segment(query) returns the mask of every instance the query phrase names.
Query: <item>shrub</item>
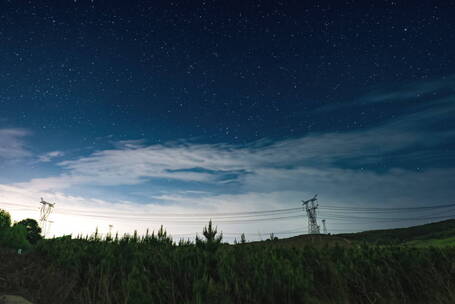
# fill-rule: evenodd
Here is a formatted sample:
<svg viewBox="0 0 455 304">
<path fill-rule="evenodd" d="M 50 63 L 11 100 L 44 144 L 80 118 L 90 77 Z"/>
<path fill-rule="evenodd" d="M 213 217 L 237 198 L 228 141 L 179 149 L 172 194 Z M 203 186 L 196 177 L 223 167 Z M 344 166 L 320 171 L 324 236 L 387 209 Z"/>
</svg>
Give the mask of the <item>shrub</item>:
<svg viewBox="0 0 455 304">
<path fill-rule="evenodd" d="M 0 237 L 0 245 L 11 248 L 18 249 L 29 249 L 31 246 L 27 239 L 27 231 L 25 227 L 21 225 L 15 225 L 7 229 L 5 229 Z"/>
<path fill-rule="evenodd" d="M 35 244 L 40 240 L 43 238 L 41 234 L 41 229 L 36 221 L 36 220 L 28 218 L 20 221 L 14 225 L 21 225 L 25 227 L 27 234 L 27 239 L 31 244 Z"/>
</svg>

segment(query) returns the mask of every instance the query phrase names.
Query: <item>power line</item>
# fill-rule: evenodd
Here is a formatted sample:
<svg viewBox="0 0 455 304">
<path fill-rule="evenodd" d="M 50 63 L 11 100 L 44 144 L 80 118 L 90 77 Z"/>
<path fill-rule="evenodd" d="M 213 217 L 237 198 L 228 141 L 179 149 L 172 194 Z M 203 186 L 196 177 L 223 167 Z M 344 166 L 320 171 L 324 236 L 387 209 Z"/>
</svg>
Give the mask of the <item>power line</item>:
<svg viewBox="0 0 455 304">
<path fill-rule="evenodd" d="M 298 208 L 292 208 L 237 212 L 209 213 L 140 213 L 132 212 L 124 213 L 111 211 L 107 214 L 103 211 L 63 208 L 59 208 L 56 213 L 65 215 L 91 217 L 92 218 L 99 218 L 142 221 L 164 221 L 167 223 L 190 224 L 196 224 L 205 223 L 210 219 L 217 221 L 218 223 L 231 224 L 270 221 L 286 220 L 301 217 L 301 215 L 296 213 L 302 209 Z M 452 212 L 453 210 L 442 210 L 455 207 L 455 204 L 433 205 L 435 206 L 413 207 L 385 208 L 363 208 L 349 209 L 352 207 L 344 206 L 323 205 L 319 207 L 323 212 L 324 218 L 334 220 L 347 220 L 352 221 L 367 220 L 370 222 L 395 222 L 407 220 L 420 220 L 443 219 L 455 216 Z M 391 213 L 400 213 L 404 211 L 427 212 L 431 210 L 441 210 L 444 214 L 440 216 L 430 216 L 427 214 L 419 216 L 407 217 L 372 217 L 359 215 L 359 213 L 364 214 Z M 6 202 L 0 202 L 0 203 L 15 206 L 37 210 L 29 205 L 25 204 Z"/>
<path fill-rule="evenodd" d="M 295 211 L 299 211 L 301 208 L 289 208 L 285 209 L 274 209 L 268 210 L 246 211 L 240 212 L 208 213 L 148 213 L 151 215 L 162 217 L 167 217 L 165 216 L 174 217 L 183 217 L 187 216 L 194 217 L 200 216 L 201 217 L 231 216 L 263 215 L 278 213 L 285 213 Z M 60 207 L 59 211 L 77 212 L 86 213 L 99 213 L 95 210 L 85 209 L 76 209 Z M 0 203 L 4 204 L 13 205 L 24 207 L 30 207 L 30 205 L 14 203 L 6 202 L 0 202 Z M 147 215 L 147 213 L 141 212 L 136 212 L 128 211 L 128 214 L 133 215 Z M 110 213 L 124 215 L 126 211 L 112 211 L 111 209 Z M 105 213 L 104 209 L 103 211 L 98 211 Z"/>
<path fill-rule="evenodd" d="M 360 212 L 380 212 L 399 211 L 422 210 L 437 209 L 444 208 L 455 207 L 455 203 L 451 204 L 437 205 L 430 206 L 408 207 L 394 207 L 390 208 L 370 207 L 345 206 L 341 206 L 327 205 L 321 206 L 320 209 L 324 209 L 333 211 L 335 210 L 346 211 L 353 212 L 351 211 Z"/>
<path fill-rule="evenodd" d="M 262 215 L 278 213 L 289 213 L 301 210 L 300 208 L 287 208 L 285 209 L 275 209 L 251 211 L 214 213 L 149 213 L 128 211 L 128 215 L 146 215 L 148 214 L 161 217 L 183 217 L 188 216 L 195 217 L 199 216 L 200 217 L 235 216 Z M 363 207 L 351 206 L 329 205 L 319 206 L 318 208 L 322 210 L 326 210 L 334 212 L 373 212 L 371 213 L 380 212 L 393 212 L 417 210 L 426 210 L 446 208 L 455 207 L 455 203 L 450 204 L 436 205 L 431 206 L 411 207 L 380 208 L 376 207 Z M 105 211 L 98 211 L 95 209 L 78 209 L 61 207 L 59 210 L 67 212 L 73 212 L 90 213 L 90 214 L 102 212 L 105 214 Z M 1 201 L 1 204 L 13 205 L 32 209 L 36 209 L 27 204 L 14 203 Z M 112 210 L 108 213 L 115 214 L 117 213 L 125 216 L 125 211 L 114 211 Z"/>
<path fill-rule="evenodd" d="M 219 220 L 215 218 L 211 218 L 191 220 L 185 219 L 165 219 L 164 221 L 167 223 L 193 224 L 207 223 L 210 219 L 214 220 L 218 223 L 246 223 L 251 222 L 270 221 L 295 218 L 300 218 L 302 215 L 289 215 L 291 216 L 270 217 L 258 218 L 254 218 L 235 220 Z M 163 220 L 163 218 L 157 217 L 142 217 L 144 218 L 136 217 L 125 217 L 117 216 L 95 215 L 85 215 L 83 216 L 95 218 L 116 219 L 127 219 L 137 221 L 144 222 L 156 221 Z M 75 215 L 73 214 L 65 214 L 68 215 Z"/>
</svg>

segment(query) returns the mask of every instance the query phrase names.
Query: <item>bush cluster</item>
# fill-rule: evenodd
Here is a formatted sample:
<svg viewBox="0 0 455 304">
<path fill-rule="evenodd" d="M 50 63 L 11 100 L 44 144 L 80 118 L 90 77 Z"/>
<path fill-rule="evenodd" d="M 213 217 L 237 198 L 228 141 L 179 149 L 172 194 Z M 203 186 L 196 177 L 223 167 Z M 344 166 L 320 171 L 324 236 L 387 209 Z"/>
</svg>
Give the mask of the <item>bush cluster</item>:
<svg viewBox="0 0 455 304">
<path fill-rule="evenodd" d="M 10 215 L 7 211 L 0 209 L 0 246 L 15 249 L 29 249 L 33 243 L 35 244 L 43 237 L 40 235 L 41 231 L 36 221 L 32 219 L 26 219 L 16 223 L 12 224 Z"/>
</svg>

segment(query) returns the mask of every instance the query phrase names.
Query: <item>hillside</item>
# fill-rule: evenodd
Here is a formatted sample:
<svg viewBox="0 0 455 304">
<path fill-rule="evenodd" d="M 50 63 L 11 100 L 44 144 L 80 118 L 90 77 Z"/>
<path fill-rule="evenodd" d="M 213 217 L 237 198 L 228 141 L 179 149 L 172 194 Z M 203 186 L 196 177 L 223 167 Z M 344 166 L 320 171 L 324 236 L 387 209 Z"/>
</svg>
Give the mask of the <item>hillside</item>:
<svg viewBox="0 0 455 304">
<path fill-rule="evenodd" d="M 286 248 L 293 247 L 297 248 L 307 246 L 319 248 L 335 246 L 350 247 L 354 244 L 361 242 L 366 242 L 379 245 L 406 245 L 422 247 L 434 246 L 436 247 L 455 246 L 455 219 L 404 228 L 400 228 L 379 230 L 372 230 L 355 233 L 349 233 L 328 235 L 322 234 L 307 235 L 307 234 L 295 236 L 288 238 L 252 242 L 246 243 L 249 245 L 262 245 L 284 247 Z"/>
<path fill-rule="evenodd" d="M 338 234 L 335 236 L 352 241 L 365 241 L 370 243 L 381 244 L 430 244 L 438 245 L 445 244 L 454 244 L 455 230 L 455 219 L 452 219 L 443 221 L 405 228 L 401 228 L 381 230 L 373 230 L 356 233 Z"/>
<path fill-rule="evenodd" d="M 287 238 L 278 239 L 261 241 L 249 242 L 244 245 L 260 245 L 276 247 L 291 248 L 293 247 L 298 248 L 309 246 L 316 248 L 320 248 L 336 246 L 336 245 L 346 247 L 352 246 L 352 241 L 345 238 L 334 235 L 317 234 L 311 235 L 306 234 L 302 235 L 299 235 Z"/>
</svg>

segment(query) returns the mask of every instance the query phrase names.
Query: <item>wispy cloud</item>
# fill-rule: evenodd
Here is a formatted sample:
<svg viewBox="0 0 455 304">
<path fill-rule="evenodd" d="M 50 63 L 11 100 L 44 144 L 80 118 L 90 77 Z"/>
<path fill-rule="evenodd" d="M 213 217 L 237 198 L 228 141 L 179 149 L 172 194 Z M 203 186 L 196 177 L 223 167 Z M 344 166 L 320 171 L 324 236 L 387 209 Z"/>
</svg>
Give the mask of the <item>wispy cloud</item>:
<svg viewBox="0 0 455 304">
<path fill-rule="evenodd" d="M 128 185 L 139 184 L 155 179 L 169 179 L 203 183 L 223 183 L 235 181 L 241 184 L 246 180 L 254 179 L 268 170 L 280 170 L 285 171 L 302 168 L 306 170 L 315 169 L 357 166 L 374 164 L 384 157 L 401 159 L 403 163 L 410 162 L 421 153 L 428 156 L 428 151 L 455 138 L 455 132 L 450 128 L 441 129 L 433 126 L 444 118 L 449 119 L 455 112 L 455 105 L 449 105 L 444 108 L 438 108 L 406 115 L 374 128 L 357 130 L 348 132 L 313 134 L 300 138 L 295 138 L 273 142 L 264 140 L 244 146 L 239 146 L 224 144 L 199 144 L 183 143 L 147 146 L 140 142 L 119 143 L 115 148 L 96 152 L 86 157 L 63 161 L 57 164 L 65 171 L 60 177 L 31 180 L 32 184 L 42 189 L 46 187 L 59 189 L 77 184 L 108 185 Z M 50 152 L 53 157 L 61 156 L 61 152 Z"/>
<path fill-rule="evenodd" d="M 31 201 L 42 195 L 58 201 L 64 209 L 96 210 L 98 214 L 109 216 L 114 212 L 133 213 L 138 211 L 145 212 L 213 212 L 269 209 L 295 207 L 301 199 L 320 192 L 321 201 L 354 206 L 398 206 L 418 204 L 447 203 L 455 194 L 455 160 L 449 144 L 455 142 L 455 132 L 452 120 L 455 115 L 454 95 L 446 94 L 427 103 L 426 107 L 412 107 L 404 114 L 367 128 L 341 132 L 312 133 L 302 137 L 279 140 L 262 139 L 245 145 L 192 143 L 183 141 L 149 146 L 142 140 L 115 142 L 112 148 L 94 152 L 86 156 L 69 159 L 55 163 L 61 170 L 60 175 L 33 179 L 27 182 L 6 186 L 0 184 L 0 197 L 6 197 L 18 201 Z M 66 194 L 74 187 L 101 187 L 143 185 L 164 180 L 169 181 L 166 191 L 147 192 L 147 201 L 110 201 L 91 198 L 87 199 Z M 8 147 L 9 155 L 28 154 L 21 139 L 28 133 L 16 129 L 0 132 L 0 138 L 10 143 Z M 385 103 L 395 98 L 406 100 L 414 98 L 415 86 L 409 86 L 384 94 L 371 95 L 370 102 Z M 426 93 L 449 88 L 452 82 L 430 83 L 419 89 Z M 250 229 L 274 231 L 273 223 L 253 226 L 238 226 L 234 229 L 223 226 L 227 229 L 239 231 Z M 126 231 L 150 225 L 146 223 L 119 221 L 117 225 Z M 52 161 L 64 155 L 61 151 L 55 151 L 39 156 L 40 161 Z M 300 225 L 303 218 L 283 224 L 287 230 Z M 185 188 L 172 187 L 173 183 L 185 183 Z M 183 230 L 175 227 L 169 222 L 169 228 L 175 232 Z M 440 159 L 444 159 L 444 166 L 436 166 Z M 183 231 L 193 231 L 190 226 L 185 226 Z M 166 219 L 155 221 L 166 225 Z"/>
<path fill-rule="evenodd" d="M 400 106 L 408 107 L 420 110 L 435 106 L 441 105 L 454 102 L 455 94 L 455 75 L 450 76 L 437 79 L 416 81 L 405 84 L 401 84 L 394 86 L 390 86 L 386 87 L 382 86 L 375 89 L 370 89 L 367 94 L 348 100 L 342 102 L 325 105 L 314 111 L 316 113 L 336 113 L 341 110 L 345 109 L 374 106 L 379 108 L 384 106 L 387 107 L 393 104 L 397 110 Z"/>
<path fill-rule="evenodd" d="M 375 103 L 394 102 L 415 100 L 424 97 L 428 98 L 435 95 L 442 90 L 446 90 L 446 93 L 455 94 L 455 76 L 451 76 L 449 77 L 445 77 L 429 81 L 425 80 L 410 83 L 393 88 L 383 88 L 371 91 L 370 93 L 360 98 L 361 101 L 365 103 Z"/>
<path fill-rule="evenodd" d="M 52 151 L 38 156 L 38 161 L 41 162 L 49 162 L 55 159 L 56 158 L 64 157 L 65 153 L 61 151 Z"/>
<path fill-rule="evenodd" d="M 29 156 L 31 154 L 26 147 L 24 140 L 25 135 L 26 136 L 30 134 L 27 130 L 18 128 L 8 128 L 6 129 L 0 129 L 0 159 L 18 159 Z"/>
</svg>

